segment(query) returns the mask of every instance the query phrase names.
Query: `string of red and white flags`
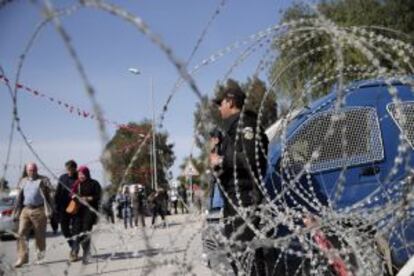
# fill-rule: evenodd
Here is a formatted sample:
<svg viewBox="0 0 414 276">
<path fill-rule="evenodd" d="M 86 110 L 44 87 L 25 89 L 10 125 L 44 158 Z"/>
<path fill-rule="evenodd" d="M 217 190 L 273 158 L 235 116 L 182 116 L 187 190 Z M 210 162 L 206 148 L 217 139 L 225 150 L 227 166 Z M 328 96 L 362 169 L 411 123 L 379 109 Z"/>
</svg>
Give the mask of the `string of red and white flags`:
<svg viewBox="0 0 414 276">
<path fill-rule="evenodd" d="M 98 120 L 97 116 L 88 111 L 82 109 L 62 100 L 52 97 L 41 92 L 35 89 L 33 89 L 25 85 L 20 83 L 16 83 L 14 87 L 18 90 L 24 91 L 33 96 L 36 96 L 42 98 L 60 106 L 65 108 L 69 113 L 76 115 L 80 117 L 89 119 L 94 120 Z M 123 124 L 104 118 L 101 120 L 106 124 L 112 125 L 119 129 L 123 129 L 127 130 L 141 134 L 146 134 L 146 132 L 138 127 L 134 127 Z M 10 84 L 12 82 L 8 78 L 3 75 L 0 75 L 0 81 L 6 84 Z"/>
</svg>

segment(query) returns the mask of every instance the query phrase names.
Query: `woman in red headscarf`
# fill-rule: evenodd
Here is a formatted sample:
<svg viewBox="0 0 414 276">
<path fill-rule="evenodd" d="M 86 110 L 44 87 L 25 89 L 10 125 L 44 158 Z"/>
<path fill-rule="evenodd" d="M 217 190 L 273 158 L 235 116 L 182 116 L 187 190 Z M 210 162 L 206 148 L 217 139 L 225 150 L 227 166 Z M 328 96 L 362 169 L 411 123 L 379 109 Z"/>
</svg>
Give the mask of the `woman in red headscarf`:
<svg viewBox="0 0 414 276">
<path fill-rule="evenodd" d="M 78 236 L 75 242 L 73 255 L 75 260 L 79 259 L 77 257 L 79 251 L 79 247 L 81 244 L 83 251 L 83 255 L 82 260 L 84 264 L 88 264 L 90 253 L 90 233 L 92 230 L 93 226 L 97 221 L 97 214 L 101 197 L 101 186 L 97 181 L 91 178 L 89 169 L 85 166 L 80 166 L 78 170 L 78 179 L 74 184 L 72 188 L 72 197 L 79 199 L 78 202 L 80 206 L 79 210 L 75 216 L 74 223 L 74 235 Z"/>
</svg>

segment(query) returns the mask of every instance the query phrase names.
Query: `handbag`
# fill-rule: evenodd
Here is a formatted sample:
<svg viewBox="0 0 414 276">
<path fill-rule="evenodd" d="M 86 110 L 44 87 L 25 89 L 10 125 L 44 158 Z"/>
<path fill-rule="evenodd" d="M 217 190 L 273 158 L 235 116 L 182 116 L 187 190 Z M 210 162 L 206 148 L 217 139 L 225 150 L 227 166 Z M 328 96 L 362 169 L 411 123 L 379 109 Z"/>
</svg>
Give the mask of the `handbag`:
<svg viewBox="0 0 414 276">
<path fill-rule="evenodd" d="M 69 202 L 69 203 L 66 209 L 66 213 L 73 215 L 74 215 L 79 211 L 79 207 L 80 207 L 78 203 L 73 199 Z"/>
</svg>

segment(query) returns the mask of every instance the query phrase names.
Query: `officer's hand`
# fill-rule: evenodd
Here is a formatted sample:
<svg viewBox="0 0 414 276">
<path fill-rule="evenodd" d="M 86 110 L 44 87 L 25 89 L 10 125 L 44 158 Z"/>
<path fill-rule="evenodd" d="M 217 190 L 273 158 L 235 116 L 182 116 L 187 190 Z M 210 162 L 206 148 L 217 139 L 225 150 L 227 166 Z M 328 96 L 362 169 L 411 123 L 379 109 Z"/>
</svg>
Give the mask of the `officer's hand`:
<svg viewBox="0 0 414 276">
<path fill-rule="evenodd" d="M 308 214 L 304 216 L 303 221 L 304 225 L 307 227 L 314 227 L 318 225 L 319 224 L 318 219 L 314 216 L 310 214 Z"/>
<path fill-rule="evenodd" d="M 220 142 L 218 138 L 214 137 L 212 137 L 211 139 L 210 137 L 209 144 L 210 142 L 210 147 L 212 148 L 216 147 L 219 143 Z"/>
<path fill-rule="evenodd" d="M 223 161 L 223 157 L 219 155 L 216 153 L 211 153 L 210 156 L 210 166 L 212 167 L 216 167 L 221 165 Z"/>
</svg>

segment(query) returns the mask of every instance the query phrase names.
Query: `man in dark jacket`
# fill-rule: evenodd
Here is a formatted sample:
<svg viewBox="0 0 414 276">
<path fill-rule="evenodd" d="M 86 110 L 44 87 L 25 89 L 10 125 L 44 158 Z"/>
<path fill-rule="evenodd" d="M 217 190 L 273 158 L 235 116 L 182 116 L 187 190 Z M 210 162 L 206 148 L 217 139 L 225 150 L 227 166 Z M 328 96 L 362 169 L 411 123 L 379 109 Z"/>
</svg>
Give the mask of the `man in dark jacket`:
<svg viewBox="0 0 414 276">
<path fill-rule="evenodd" d="M 138 184 L 135 188 L 132 199 L 133 214 L 134 218 L 134 223 L 135 227 L 138 227 L 138 221 L 140 220 L 143 227 L 145 227 L 145 191 L 144 187 L 140 184 Z"/>
<path fill-rule="evenodd" d="M 223 136 L 219 152 L 214 152 L 210 153 L 210 163 L 217 175 L 224 192 L 224 207 L 223 212 L 225 220 L 225 236 L 232 242 L 238 241 L 245 245 L 255 237 L 254 233 L 247 223 L 257 229 L 258 223 L 258 218 L 250 215 L 240 216 L 236 210 L 239 207 L 249 207 L 250 213 L 253 213 L 262 199 L 262 194 L 258 187 L 261 185 L 261 178 L 265 173 L 268 142 L 267 137 L 262 129 L 257 126 L 257 115 L 248 111 L 241 113 L 244 103 L 245 95 L 240 88 L 227 88 L 222 95 L 215 99 L 214 101 L 218 106 L 223 123 Z M 234 262 L 232 265 L 237 276 L 238 270 Z M 243 248 L 235 248 L 232 252 L 239 250 L 244 251 Z M 254 268 L 257 273 L 258 268 Z M 257 266 L 256 260 L 254 265 Z"/>
<path fill-rule="evenodd" d="M 156 192 L 155 192 L 150 196 L 150 200 L 152 204 L 152 227 L 155 227 L 155 221 L 157 216 L 160 215 L 162 219 L 163 223 L 163 227 L 166 227 L 165 215 L 166 213 L 166 208 L 165 208 L 168 201 L 168 196 L 163 188 L 158 188 Z"/>
<path fill-rule="evenodd" d="M 54 199 L 57 215 L 60 221 L 61 229 L 62 233 L 66 239 L 71 249 L 69 257 L 70 261 L 75 261 L 75 254 L 73 246 L 74 242 L 72 239 L 73 233 L 73 215 L 71 215 L 66 212 L 66 208 L 71 200 L 70 193 L 74 183 L 78 177 L 77 170 L 77 166 L 76 161 L 70 160 L 65 163 L 66 173 L 60 176 L 58 183 L 57 188 Z"/>
</svg>

